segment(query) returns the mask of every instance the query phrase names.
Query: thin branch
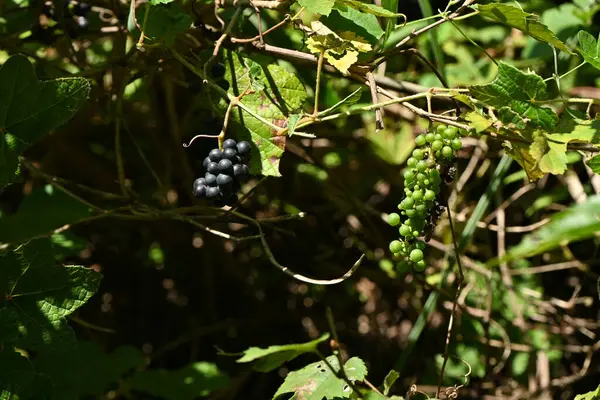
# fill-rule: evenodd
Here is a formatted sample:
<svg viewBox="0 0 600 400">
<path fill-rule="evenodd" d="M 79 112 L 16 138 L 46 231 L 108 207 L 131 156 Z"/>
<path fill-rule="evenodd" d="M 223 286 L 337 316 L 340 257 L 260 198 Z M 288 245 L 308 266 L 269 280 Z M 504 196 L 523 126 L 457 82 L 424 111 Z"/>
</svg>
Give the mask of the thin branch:
<svg viewBox="0 0 600 400">
<path fill-rule="evenodd" d="M 366 77 L 370 91 L 373 105 L 379 103 L 377 91 L 378 92 L 377 85 L 374 78 L 373 74 L 369 71 L 366 75 Z M 383 107 L 375 108 L 376 124 L 376 131 L 385 129 L 383 118 Z"/>
</svg>

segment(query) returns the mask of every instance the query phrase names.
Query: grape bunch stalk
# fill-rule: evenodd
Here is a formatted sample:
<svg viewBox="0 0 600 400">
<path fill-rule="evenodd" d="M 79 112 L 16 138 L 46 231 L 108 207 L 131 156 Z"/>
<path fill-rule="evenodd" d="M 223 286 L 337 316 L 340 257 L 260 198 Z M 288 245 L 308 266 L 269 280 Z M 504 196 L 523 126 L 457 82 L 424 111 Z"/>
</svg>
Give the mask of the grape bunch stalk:
<svg viewBox="0 0 600 400">
<path fill-rule="evenodd" d="M 438 125 L 433 132 L 418 135 L 415 139 L 417 148 L 412 152 L 412 156 L 407 160 L 407 168 L 404 173 L 405 187 L 405 196 L 398 206 L 400 213 L 391 213 L 388 217 L 388 223 L 392 226 L 399 226 L 400 238 L 391 242 L 389 248 L 396 257 L 408 257 L 408 263 L 417 271 L 423 271 L 426 266 L 424 259 L 425 242 L 421 238 L 428 240 L 438 219 L 444 211 L 447 198 L 447 191 L 443 190 L 443 185 L 449 185 L 452 181 L 456 169 L 452 164 L 458 150 L 462 149 L 462 142 L 459 136 L 459 130 L 454 126 Z"/>
<path fill-rule="evenodd" d="M 249 169 L 247 164 L 249 160 L 251 148 L 249 143 L 245 141 L 236 142 L 234 139 L 226 139 L 223 143 L 223 151 L 218 148 L 212 149 L 204 160 L 203 165 L 206 170 L 205 176 L 197 179 L 194 183 L 193 188 L 193 193 L 196 198 L 205 198 L 217 201 L 219 205 L 232 205 L 237 199 L 236 193 L 240 188 L 241 184 L 249 177 Z"/>
</svg>

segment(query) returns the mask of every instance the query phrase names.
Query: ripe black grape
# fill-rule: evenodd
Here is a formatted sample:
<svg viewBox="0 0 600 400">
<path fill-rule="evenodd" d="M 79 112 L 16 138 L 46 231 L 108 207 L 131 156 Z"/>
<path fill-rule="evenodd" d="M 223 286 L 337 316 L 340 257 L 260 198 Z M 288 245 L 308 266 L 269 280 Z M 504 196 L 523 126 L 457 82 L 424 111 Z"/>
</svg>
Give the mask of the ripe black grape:
<svg viewBox="0 0 600 400">
<path fill-rule="evenodd" d="M 193 191 L 194 195 L 198 198 L 204 197 L 212 200 L 216 206 L 231 206 L 236 202 L 237 198 L 236 193 L 240 188 L 242 182 L 249 176 L 249 169 L 246 163 L 250 152 L 250 143 L 243 141 L 238 143 L 233 139 L 226 139 L 222 144 L 222 149 L 212 149 L 202 163 L 206 171 L 204 178 L 199 178 L 194 182 Z"/>
</svg>

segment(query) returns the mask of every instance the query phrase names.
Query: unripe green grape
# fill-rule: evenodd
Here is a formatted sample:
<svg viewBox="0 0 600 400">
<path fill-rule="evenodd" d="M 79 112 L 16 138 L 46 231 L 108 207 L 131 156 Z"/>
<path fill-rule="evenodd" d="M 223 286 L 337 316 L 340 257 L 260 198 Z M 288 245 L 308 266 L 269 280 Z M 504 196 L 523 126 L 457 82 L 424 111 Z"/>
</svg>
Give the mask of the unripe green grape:
<svg viewBox="0 0 600 400">
<path fill-rule="evenodd" d="M 411 197 L 407 197 L 400 203 L 403 209 L 405 210 L 412 209 L 414 205 L 414 201 Z"/>
<path fill-rule="evenodd" d="M 405 187 L 404 191 L 407 196 L 410 197 L 412 193 L 413 192 L 409 189 L 411 188 Z"/>
<path fill-rule="evenodd" d="M 410 252 L 409 258 L 411 261 L 416 263 L 422 260 L 423 260 L 424 256 L 423 251 L 419 249 L 415 249 Z M 391 243 L 390 246 L 391 248 Z"/>
<path fill-rule="evenodd" d="M 405 180 L 408 181 L 412 181 L 414 179 L 415 175 L 415 174 L 412 170 L 408 169 L 410 170 L 406 170 L 403 175 Z"/>
<path fill-rule="evenodd" d="M 430 143 L 434 141 L 434 137 L 435 137 L 434 133 L 430 133 L 432 132 L 428 133 L 425 136 L 427 142 Z"/>
<path fill-rule="evenodd" d="M 420 236 L 421 233 L 419 231 L 415 230 L 412 232 L 413 236 L 417 237 Z"/>
<path fill-rule="evenodd" d="M 415 167 L 418 161 L 416 158 L 412 157 L 409 157 L 407 161 L 407 165 L 412 168 Z"/>
<path fill-rule="evenodd" d="M 412 231 L 410 227 L 406 225 L 401 225 L 399 229 L 399 231 L 400 235 L 406 237 L 406 236 L 410 236 Z"/>
<path fill-rule="evenodd" d="M 402 247 L 402 243 L 398 240 L 394 240 L 389 244 L 389 248 L 392 253 L 398 253 L 401 251 Z M 412 255 L 412 252 L 411 253 Z"/>
<path fill-rule="evenodd" d="M 419 149 L 415 149 L 412 153 L 412 155 L 415 159 L 420 160 L 421 160 L 424 158 L 424 154 L 423 150 Z"/>
<path fill-rule="evenodd" d="M 438 151 L 442 149 L 443 147 L 443 142 L 439 140 L 435 140 L 432 144 L 431 147 L 434 151 Z"/>
<path fill-rule="evenodd" d="M 441 141 L 445 138 L 439 133 L 438 133 L 434 135 L 434 140 L 439 141 Z"/>
<path fill-rule="evenodd" d="M 423 160 L 422 160 L 418 162 L 416 167 L 417 171 L 421 172 L 425 172 L 427 170 L 428 166 L 427 167 L 427 162 Z"/>
<path fill-rule="evenodd" d="M 417 182 L 418 181 L 420 183 L 425 183 L 423 182 L 427 179 L 427 175 L 421 172 L 416 175 Z"/>
<path fill-rule="evenodd" d="M 387 221 L 390 226 L 395 226 L 399 224 L 400 222 L 400 216 L 396 213 L 392 213 L 388 215 Z"/>
<path fill-rule="evenodd" d="M 437 126 L 436 131 L 437 133 L 441 133 L 445 131 L 447 127 L 446 125 L 442 124 L 441 124 Z"/>
<path fill-rule="evenodd" d="M 426 139 L 424 135 L 418 135 L 415 139 L 415 141 L 416 145 L 420 147 L 425 145 L 427 143 Z"/>
<path fill-rule="evenodd" d="M 423 182 L 423 183 L 425 187 L 430 186 L 431 182 L 429 179 L 425 179 Z"/>
<path fill-rule="evenodd" d="M 426 264 L 424 260 L 422 260 L 413 264 L 413 267 L 415 271 L 419 272 L 423 272 L 426 268 Z"/>
<path fill-rule="evenodd" d="M 427 189 L 424 195 L 424 198 L 427 200 L 434 200 L 436 196 L 435 192 L 432 190 L 428 189 L 428 191 Z"/>
<path fill-rule="evenodd" d="M 462 142 L 460 139 L 456 138 L 457 139 L 452 140 L 451 145 L 451 147 L 455 150 L 460 150 L 462 147 Z"/>
<path fill-rule="evenodd" d="M 436 158 L 440 158 L 441 156 L 441 151 L 436 151 L 435 154 Z"/>
<path fill-rule="evenodd" d="M 456 135 L 458 132 L 458 128 L 453 126 L 449 126 L 444 130 L 442 134 L 445 138 L 449 139 L 453 139 Z"/>
<path fill-rule="evenodd" d="M 422 251 L 425 250 L 426 246 L 424 242 L 419 240 L 415 242 L 415 247 L 420 250 Z"/>
<path fill-rule="evenodd" d="M 413 189 L 415 190 L 419 190 L 422 188 L 418 185 L 415 185 Z"/>
<path fill-rule="evenodd" d="M 432 181 L 436 181 L 440 179 L 442 179 L 441 178 L 439 170 L 435 169 L 433 169 L 429 171 L 429 176 Z"/>
<path fill-rule="evenodd" d="M 454 154 L 454 153 L 451 147 L 447 146 L 444 146 L 441 151 L 443 157 L 448 158 L 452 158 Z"/>
<path fill-rule="evenodd" d="M 419 204 L 414 207 L 414 209 L 418 212 L 426 212 L 427 210 L 427 206 L 424 204 Z"/>
<path fill-rule="evenodd" d="M 415 202 L 417 202 L 423 199 L 424 194 L 423 193 L 421 190 L 417 190 L 419 191 L 414 191 L 412 197 Z"/>
<path fill-rule="evenodd" d="M 405 211 L 405 215 L 410 218 L 411 217 L 415 216 L 416 215 L 416 211 L 414 209 L 410 209 Z"/>
</svg>

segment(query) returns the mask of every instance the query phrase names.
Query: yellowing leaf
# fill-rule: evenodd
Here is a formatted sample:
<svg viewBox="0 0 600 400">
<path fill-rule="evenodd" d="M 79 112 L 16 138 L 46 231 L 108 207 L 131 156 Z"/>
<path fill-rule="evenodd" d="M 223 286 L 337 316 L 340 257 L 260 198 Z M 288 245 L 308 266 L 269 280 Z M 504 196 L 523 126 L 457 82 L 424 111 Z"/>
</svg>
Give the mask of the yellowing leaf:
<svg viewBox="0 0 600 400">
<path fill-rule="evenodd" d="M 349 41 L 354 47 L 354 48 L 360 52 L 368 52 L 372 50 L 372 46 L 363 38 L 357 35 L 353 32 L 346 31 L 348 32 L 341 32 L 340 37 L 344 40 Z"/>
</svg>

